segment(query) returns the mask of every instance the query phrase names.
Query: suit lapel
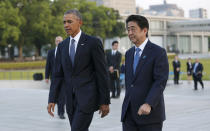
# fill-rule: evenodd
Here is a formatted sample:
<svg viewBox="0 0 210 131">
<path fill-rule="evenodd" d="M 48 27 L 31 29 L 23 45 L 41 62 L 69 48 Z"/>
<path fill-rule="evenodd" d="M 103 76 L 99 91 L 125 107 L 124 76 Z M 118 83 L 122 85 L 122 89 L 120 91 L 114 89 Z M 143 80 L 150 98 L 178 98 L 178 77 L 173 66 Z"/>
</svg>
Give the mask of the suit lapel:
<svg viewBox="0 0 210 131">
<path fill-rule="evenodd" d="M 134 76 L 133 71 L 133 62 L 135 50 L 135 48 L 134 46 L 131 50 L 131 51 L 128 55 L 129 59 L 128 57 L 128 64 L 127 62 L 128 66 L 128 69 L 132 69 L 129 71 L 133 79 Z"/>
<path fill-rule="evenodd" d="M 151 53 L 151 48 L 150 41 L 148 41 L 142 53 L 137 66 L 136 69 L 136 71 L 134 77 L 135 79 L 137 75 L 141 70 L 143 66 L 146 62 L 148 59 L 148 57 Z"/>
<path fill-rule="evenodd" d="M 79 40 L 77 47 L 75 56 L 74 61 L 74 67 L 73 67 L 74 69 L 77 65 L 78 63 L 78 60 L 81 58 L 79 57 L 82 50 L 82 46 L 83 46 L 88 43 L 86 43 L 86 38 L 84 33 L 82 33 Z"/>
</svg>

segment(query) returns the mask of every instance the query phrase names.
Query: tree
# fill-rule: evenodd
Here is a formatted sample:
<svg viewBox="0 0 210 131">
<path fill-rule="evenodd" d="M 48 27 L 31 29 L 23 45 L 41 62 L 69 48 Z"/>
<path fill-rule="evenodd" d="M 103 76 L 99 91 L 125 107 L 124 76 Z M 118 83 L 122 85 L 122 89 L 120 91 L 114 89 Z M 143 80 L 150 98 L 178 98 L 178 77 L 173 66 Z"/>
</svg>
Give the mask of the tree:
<svg viewBox="0 0 210 131">
<path fill-rule="evenodd" d="M 18 15 L 19 11 L 19 9 L 13 7 L 10 1 L 5 0 L 0 2 L 0 45 L 4 47 L 3 48 L 7 47 L 8 45 L 11 46 L 11 45 L 14 46 L 17 42 L 21 33 L 20 29 L 19 29 L 21 25 L 21 19 Z"/>
</svg>

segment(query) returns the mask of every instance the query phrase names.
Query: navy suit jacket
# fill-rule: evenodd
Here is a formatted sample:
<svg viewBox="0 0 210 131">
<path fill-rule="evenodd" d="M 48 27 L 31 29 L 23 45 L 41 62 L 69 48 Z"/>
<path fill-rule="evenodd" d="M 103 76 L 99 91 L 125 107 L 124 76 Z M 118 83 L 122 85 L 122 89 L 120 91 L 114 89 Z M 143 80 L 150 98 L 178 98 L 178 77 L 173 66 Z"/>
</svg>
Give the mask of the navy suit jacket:
<svg viewBox="0 0 210 131">
<path fill-rule="evenodd" d="M 112 55 L 112 50 L 108 50 L 106 53 L 106 57 L 108 69 L 110 66 L 113 66 L 114 69 L 118 69 L 120 72 L 120 65 L 122 56 L 120 52 L 118 51 L 117 50 L 115 55 Z"/>
<path fill-rule="evenodd" d="M 52 49 L 48 51 L 47 60 L 46 60 L 45 75 L 45 79 L 47 79 L 52 78 L 52 74 L 55 60 L 55 49 Z"/>
<path fill-rule="evenodd" d="M 179 59 L 178 62 L 175 62 L 175 59 L 172 63 L 174 72 L 181 72 L 176 70 L 178 69 L 176 68 L 180 68 L 181 66 Z"/>
<path fill-rule="evenodd" d="M 141 124 L 147 124 L 152 123 L 161 122 L 165 120 L 165 109 L 163 92 L 165 88 L 167 82 L 169 70 L 168 60 L 166 52 L 164 49 L 148 41 L 141 55 L 135 74 L 133 72 L 133 62 L 135 50 L 135 47 L 130 48 L 126 53 L 125 58 L 125 79 L 126 89 L 125 96 L 122 108 L 122 112 L 121 121 L 123 122 L 125 118 L 125 115 L 129 105 L 131 109 L 133 114 L 132 116 L 136 123 Z M 137 113 L 140 107 L 143 103 L 148 103 L 152 108 L 151 113 L 148 115 L 143 115 L 139 116 Z"/>
<path fill-rule="evenodd" d="M 200 63 L 198 63 L 198 67 L 197 65 L 194 75 L 198 78 L 201 78 L 202 77 L 203 65 Z M 195 62 L 192 67 L 192 70 L 194 70 Z"/>
<path fill-rule="evenodd" d="M 82 33 L 78 43 L 75 56 L 74 65 L 72 65 L 69 54 L 69 44 L 70 38 L 65 39 L 62 43 L 58 45 L 53 76 L 51 85 L 51 89 L 49 95 L 49 103 L 53 103 L 57 100 L 57 95 L 59 92 L 59 84 L 61 84 L 62 79 L 64 79 L 66 90 L 66 95 L 67 99 L 66 102 L 67 112 L 72 114 L 73 108 L 73 95 L 74 93 L 78 108 L 78 109 L 84 112 L 89 113 L 98 110 L 99 106 L 103 104 L 110 104 L 110 99 L 108 87 L 108 72 L 106 71 L 105 56 L 102 44 L 100 40 L 94 37 L 86 35 L 87 34 Z"/>
</svg>

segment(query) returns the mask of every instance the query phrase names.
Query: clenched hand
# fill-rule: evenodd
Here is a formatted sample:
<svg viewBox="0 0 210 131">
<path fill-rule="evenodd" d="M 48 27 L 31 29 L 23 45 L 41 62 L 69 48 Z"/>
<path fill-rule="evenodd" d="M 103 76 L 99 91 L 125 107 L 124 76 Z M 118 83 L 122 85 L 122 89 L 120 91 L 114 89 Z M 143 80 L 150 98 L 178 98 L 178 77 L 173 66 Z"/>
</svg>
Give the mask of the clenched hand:
<svg viewBox="0 0 210 131">
<path fill-rule="evenodd" d="M 141 105 L 138 111 L 138 115 L 146 115 L 150 114 L 151 110 L 151 106 L 149 104 L 145 103 L 146 104 Z"/>
<path fill-rule="evenodd" d="M 55 106 L 55 103 L 49 103 L 47 107 L 48 112 L 53 118 L 54 116 L 54 114 L 53 114 Z"/>
<path fill-rule="evenodd" d="M 104 116 L 108 115 L 109 111 L 109 105 L 101 105 L 99 109 L 99 114 L 101 114 L 101 118 L 106 117 Z"/>
</svg>

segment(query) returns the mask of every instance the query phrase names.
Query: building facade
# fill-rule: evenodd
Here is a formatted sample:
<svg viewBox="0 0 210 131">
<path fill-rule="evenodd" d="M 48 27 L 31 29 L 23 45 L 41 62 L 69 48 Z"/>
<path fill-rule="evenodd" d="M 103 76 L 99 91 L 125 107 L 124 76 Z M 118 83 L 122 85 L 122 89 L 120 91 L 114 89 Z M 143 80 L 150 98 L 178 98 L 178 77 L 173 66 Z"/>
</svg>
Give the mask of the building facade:
<svg viewBox="0 0 210 131">
<path fill-rule="evenodd" d="M 196 53 L 208 53 L 209 51 L 208 41 L 208 37 L 210 37 L 210 20 L 199 19 L 195 19 L 180 17 L 158 16 L 147 16 L 149 15 L 145 16 L 149 21 L 150 28 L 149 31 L 149 39 L 156 44 L 164 48 L 169 52 L 185 54 Z M 116 38 L 114 39 L 120 41 L 119 47 L 121 52 L 126 53 L 124 52 L 132 46 L 133 46 L 128 37 L 125 37 L 121 38 Z M 109 39 L 105 41 L 105 49 L 109 49 L 111 44 L 110 44 L 113 39 Z M 127 16 L 123 16 L 124 20 L 128 17 Z"/>
<path fill-rule="evenodd" d="M 97 5 L 103 5 L 110 8 L 114 8 L 114 9 L 119 11 L 120 15 L 133 14 L 137 13 L 136 12 L 136 1 L 134 0 L 88 0 L 91 1 L 96 2 Z"/>
<path fill-rule="evenodd" d="M 202 18 L 206 19 L 207 17 L 207 10 L 202 8 L 198 8 L 200 9 L 194 9 L 189 11 L 189 14 L 191 18 Z"/>
</svg>

